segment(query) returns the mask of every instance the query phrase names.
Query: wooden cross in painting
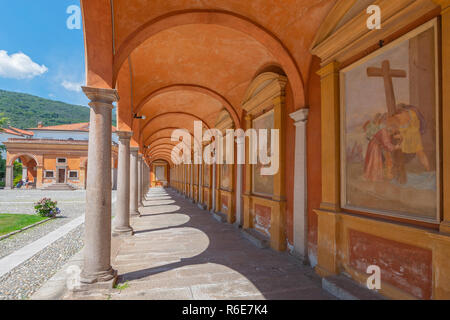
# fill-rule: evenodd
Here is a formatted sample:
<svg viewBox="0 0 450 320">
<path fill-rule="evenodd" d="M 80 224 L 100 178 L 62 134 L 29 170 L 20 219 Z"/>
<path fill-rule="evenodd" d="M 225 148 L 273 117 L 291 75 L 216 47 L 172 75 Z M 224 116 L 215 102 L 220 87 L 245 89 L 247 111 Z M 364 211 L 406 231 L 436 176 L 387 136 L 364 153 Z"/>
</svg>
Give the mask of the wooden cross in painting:
<svg viewBox="0 0 450 320">
<path fill-rule="evenodd" d="M 371 67 L 367 69 L 367 75 L 370 77 L 382 77 L 384 80 L 385 93 L 388 112 L 389 117 L 396 115 L 397 107 L 394 88 L 393 83 L 393 78 L 407 78 L 407 73 L 403 70 L 396 70 L 390 68 L 390 62 L 386 60 L 382 62 L 382 67 L 380 68 Z M 393 161 L 393 174 L 395 178 L 399 183 L 404 184 L 407 182 L 407 177 L 405 165 L 405 160 L 403 152 L 400 150 L 395 150 L 392 155 Z"/>
<path fill-rule="evenodd" d="M 406 71 L 402 70 L 396 70 L 390 68 L 390 61 L 386 60 L 382 62 L 382 68 L 377 68 L 371 67 L 367 69 L 367 75 L 370 77 L 383 77 L 384 81 L 385 92 L 388 111 L 389 116 L 393 116 L 396 111 L 396 102 L 394 89 L 393 82 L 392 78 L 406 78 L 407 76 Z"/>
</svg>

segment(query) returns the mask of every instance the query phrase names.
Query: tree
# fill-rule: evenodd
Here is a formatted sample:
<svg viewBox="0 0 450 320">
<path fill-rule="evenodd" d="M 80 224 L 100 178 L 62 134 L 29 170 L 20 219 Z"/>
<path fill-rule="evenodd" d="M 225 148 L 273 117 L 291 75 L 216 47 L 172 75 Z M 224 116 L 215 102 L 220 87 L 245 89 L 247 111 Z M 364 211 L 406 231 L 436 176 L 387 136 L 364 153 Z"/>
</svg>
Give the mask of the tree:
<svg viewBox="0 0 450 320">
<path fill-rule="evenodd" d="M 0 146 L 0 186 L 3 187 L 4 187 L 4 180 L 6 173 L 6 160 L 4 159 L 2 159 L 2 152 L 6 150 L 6 148 L 2 143 Z M 4 113 L 0 113 L 0 131 L 5 127 L 8 121 L 8 118 L 4 117 Z"/>
<path fill-rule="evenodd" d="M 13 168 L 13 172 L 14 180 L 13 179 L 14 186 L 20 181 L 22 180 L 22 171 L 23 165 L 17 161 L 14 164 Z"/>
</svg>

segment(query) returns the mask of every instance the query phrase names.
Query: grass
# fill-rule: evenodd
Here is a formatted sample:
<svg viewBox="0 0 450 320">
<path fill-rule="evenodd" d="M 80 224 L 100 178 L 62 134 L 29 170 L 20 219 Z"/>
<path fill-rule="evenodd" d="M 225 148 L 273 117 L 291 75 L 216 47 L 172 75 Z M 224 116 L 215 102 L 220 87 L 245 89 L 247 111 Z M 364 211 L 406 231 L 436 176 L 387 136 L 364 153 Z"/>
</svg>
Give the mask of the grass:
<svg viewBox="0 0 450 320">
<path fill-rule="evenodd" d="M 113 287 L 116 289 L 121 291 L 126 289 L 130 287 L 129 286 L 128 282 L 126 282 L 122 284 L 117 284 Z"/>
<path fill-rule="evenodd" d="M 15 214 L 0 214 L 0 236 L 23 228 L 28 226 L 46 219 L 46 217 L 40 217 L 35 215 Z"/>
</svg>

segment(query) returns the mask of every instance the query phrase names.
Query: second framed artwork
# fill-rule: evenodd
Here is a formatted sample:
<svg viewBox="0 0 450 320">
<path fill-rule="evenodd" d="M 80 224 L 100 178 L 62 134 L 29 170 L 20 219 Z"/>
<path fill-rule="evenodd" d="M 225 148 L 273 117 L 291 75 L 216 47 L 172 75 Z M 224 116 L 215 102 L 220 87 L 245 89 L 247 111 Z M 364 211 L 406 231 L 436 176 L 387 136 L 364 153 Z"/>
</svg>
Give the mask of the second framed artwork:
<svg viewBox="0 0 450 320">
<path fill-rule="evenodd" d="M 342 204 L 343 208 L 436 223 L 440 221 L 441 185 L 440 181 L 439 100 L 439 90 L 438 21 L 435 19 L 414 30 L 403 37 L 344 69 L 340 73 L 341 103 L 341 158 Z"/>
</svg>

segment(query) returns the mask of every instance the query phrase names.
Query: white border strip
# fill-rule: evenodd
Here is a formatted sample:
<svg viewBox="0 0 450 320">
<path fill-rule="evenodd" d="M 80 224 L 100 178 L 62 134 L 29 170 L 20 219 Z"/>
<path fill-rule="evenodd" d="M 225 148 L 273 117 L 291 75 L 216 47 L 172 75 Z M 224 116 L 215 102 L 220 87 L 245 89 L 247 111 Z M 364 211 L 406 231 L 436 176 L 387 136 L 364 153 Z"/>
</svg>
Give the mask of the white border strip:
<svg viewBox="0 0 450 320">
<path fill-rule="evenodd" d="M 83 223 L 84 223 L 84 214 L 52 232 L 30 244 L 24 247 L 1 259 L 0 260 L 0 277 L 1 277 L 16 267 L 20 265 L 51 244 L 67 234 Z"/>
</svg>

